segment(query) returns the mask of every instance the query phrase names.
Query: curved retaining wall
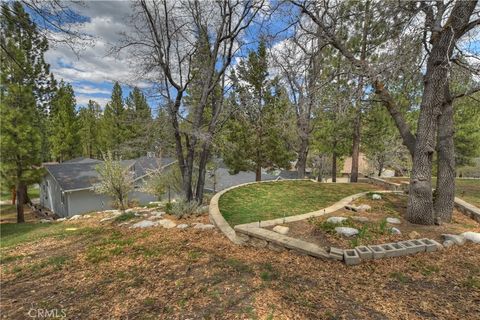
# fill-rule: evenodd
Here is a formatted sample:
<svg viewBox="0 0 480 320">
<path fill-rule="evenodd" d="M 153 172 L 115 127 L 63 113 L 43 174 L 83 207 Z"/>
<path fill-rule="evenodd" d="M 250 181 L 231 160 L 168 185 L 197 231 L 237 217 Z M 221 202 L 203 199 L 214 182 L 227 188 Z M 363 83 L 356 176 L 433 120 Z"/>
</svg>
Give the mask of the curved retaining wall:
<svg viewBox="0 0 480 320">
<path fill-rule="evenodd" d="M 249 239 L 241 234 L 237 234 L 235 230 L 231 227 L 222 215 L 219 209 L 219 198 L 225 193 L 233 189 L 257 183 L 273 183 L 276 181 L 261 181 L 259 182 L 250 182 L 231 187 L 221 191 L 214 195 L 210 202 L 209 209 L 209 218 L 212 223 L 233 242 L 240 245 L 244 244 Z M 265 227 L 273 226 L 279 224 L 292 222 L 307 219 L 311 217 L 316 217 L 336 211 L 342 208 L 347 204 L 364 195 L 372 191 L 368 191 L 352 195 L 342 199 L 329 207 L 312 212 L 283 218 L 280 218 L 258 222 L 249 223 L 236 226 L 242 229 Z M 299 179 L 283 179 L 282 181 L 299 181 Z M 375 191 L 373 192 L 379 193 L 392 192 L 390 191 Z M 309 179 L 301 179 L 305 181 L 313 181 Z"/>
</svg>

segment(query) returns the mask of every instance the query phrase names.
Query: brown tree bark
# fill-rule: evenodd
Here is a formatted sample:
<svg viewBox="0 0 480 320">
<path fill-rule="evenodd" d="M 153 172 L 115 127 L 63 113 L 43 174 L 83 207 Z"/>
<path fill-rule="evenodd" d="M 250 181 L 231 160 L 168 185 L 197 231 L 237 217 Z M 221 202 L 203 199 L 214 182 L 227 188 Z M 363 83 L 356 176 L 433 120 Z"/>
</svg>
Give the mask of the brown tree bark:
<svg viewBox="0 0 480 320">
<path fill-rule="evenodd" d="M 256 181 L 260 181 L 262 180 L 261 173 L 261 166 L 258 164 L 257 164 L 255 173 L 256 175 Z"/>
<path fill-rule="evenodd" d="M 300 180 L 301 179 L 305 178 L 306 174 L 306 166 L 308 151 L 309 144 L 308 133 L 306 136 L 300 137 L 300 147 L 298 152 L 297 169 L 297 176 Z"/>
<path fill-rule="evenodd" d="M 350 181 L 354 183 L 358 182 L 359 164 L 360 143 L 361 121 L 361 114 L 360 110 L 358 110 L 354 122 L 353 138 L 352 153 L 352 161 Z"/>
<path fill-rule="evenodd" d="M 438 119 L 441 114 L 446 99 L 445 94 L 445 83 L 449 82 L 450 62 L 456 42 L 464 33 L 477 1 L 459 1 L 455 5 L 447 21 L 442 29 L 433 33 L 431 37 L 432 47 L 427 62 L 426 73 L 424 79 L 424 88 L 417 130 L 417 136 L 413 161 L 413 168 L 410 183 L 409 197 L 407 211 L 407 218 L 410 222 L 429 225 L 434 224 L 436 220 L 433 208 L 431 177 L 432 160 L 435 149 Z M 444 201 L 448 198 L 441 197 Z M 443 121 L 447 121 L 446 117 Z"/>
<path fill-rule="evenodd" d="M 14 205 L 15 205 L 16 201 L 16 189 L 14 186 L 12 189 L 12 195 L 11 202 L 12 200 L 11 204 Z"/>
<path fill-rule="evenodd" d="M 445 102 L 442 109 L 442 113 L 438 120 L 437 149 L 437 179 L 434 203 L 434 209 L 437 223 L 447 222 L 451 221 L 454 206 L 455 190 L 455 178 L 456 174 L 455 165 L 455 153 L 453 137 L 454 135 L 454 114 L 453 105 L 449 90 L 448 84 L 445 85 Z"/>
<path fill-rule="evenodd" d="M 25 201 L 26 187 L 25 183 L 21 182 L 20 181 L 17 185 L 16 190 L 16 195 L 17 193 L 16 200 L 17 221 L 17 223 L 23 223 L 25 222 L 24 213 L 24 205 Z"/>
<path fill-rule="evenodd" d="M 336 182 L 337 178 L 337 173 L 336 175 L 337 169 L 337 155 L 335 151 L 334 151 L 332 155 L 332 182 Z"/>
</svg>

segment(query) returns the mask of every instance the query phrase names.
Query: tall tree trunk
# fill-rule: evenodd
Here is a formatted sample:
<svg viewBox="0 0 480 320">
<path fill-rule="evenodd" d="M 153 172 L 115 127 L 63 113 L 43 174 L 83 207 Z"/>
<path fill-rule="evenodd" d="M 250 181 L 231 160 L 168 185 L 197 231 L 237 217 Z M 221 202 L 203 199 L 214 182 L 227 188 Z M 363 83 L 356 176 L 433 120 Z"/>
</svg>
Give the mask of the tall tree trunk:
<svg viewBox="0 0 480 320">
<path fill-rule="evenodd" d="M 210 153 L 210 144 L 207 140 L 203 145 L 202 151 L 200 155 L 199 168 L 198 178 L 196 188 L 196 193 L 195 200 L 200 204 L 202 203 L 203 199 L 206 171 L 206 167 Z"/>
<path fill-rule="evenodd" d="M 353 135 L 352 156 L 352 161 L 350 181 L 355 183 L 358 182 L 359 162 L 360 139 L 361 123 L 361 111 L 357 109 L 357 114 L 355 118 L 354 125 Z"/>
<path fill-rule="evenodd" d="M 337 155 L 335 151 L 334 151 L 332 155 L 332 182 L 336 182 L 337 174 L 336 175 L 337 169 Z"/>
<path fill-rule="evenodd" d="M 16 203 L 17 219 L 17 223 L 25 223 L 24 212 L 25 195 L 26 191 L 26 184 L 22 182 L 17 183 L 16 192 L 17 194 L 16 199 Z"/>
<path fill-rule="evenodd" d="M 14 205 L 15 205 L 16 201 L 16 187 L 12 187 L 12 195 L 11 202 L 12 200 L 11 204 Z"/>
<path fill-rule="evenodd" d="M 453 136 L 454 136 L 454 113 L 453 106 L 449 91 L 448 84 L 446 86 L 445 103 L 441 114 L 438 120 L 437 151 L 437 179 L 434 203 L 434 209 L 436 217 L 438 223 L 451 221 L 454 204 L 455 192 L 455 178 L 456 174 L 455 167 L 455 156 Z"/>
<path fill-rule="evenodd" d="M 261 165 L 258 163 L 257 162 L 255 174 L 256 174 L 256 181 L 260 181 L 262 180 L 261 171 Z"/>
<path fill-rule="evenodd" d="M 381 176 L 383 169 L 383 160 L 379 165 L 378 177 L 382 177 Z"/>
<path fill-rule="evenodd" d="M 305 178 L 306 174 L 306 165 L 308 153 L 308 144 L 309 146 L 308 136 L 304 137 L 301 136 L 300 146 L 298 154 L 297 167 L 297 176 L 300 180 L 301 179 Z"/>
<path fill-rule="evenodd" d="M 430 225 L 435 223 L 435 215 L 433 210 L 432 187 L 431 181 L 432 159 L 435 148 L 438 118 L 448 97 L 445 96 L 445 85 L 449 80 L 451 58 L 456 42 L 466 32 L 469 21 L 477 1 L 461 1 L 456 2 L 444 27 L 440 31 L 435 30 L 431 37 L 432 47 L 427 62 L 426 73 L 424 77 L 424 89 L 417 129 L 417 137 L 414 152 L 407 213 L 407 219 L 413 223 Z"/>
</svg>

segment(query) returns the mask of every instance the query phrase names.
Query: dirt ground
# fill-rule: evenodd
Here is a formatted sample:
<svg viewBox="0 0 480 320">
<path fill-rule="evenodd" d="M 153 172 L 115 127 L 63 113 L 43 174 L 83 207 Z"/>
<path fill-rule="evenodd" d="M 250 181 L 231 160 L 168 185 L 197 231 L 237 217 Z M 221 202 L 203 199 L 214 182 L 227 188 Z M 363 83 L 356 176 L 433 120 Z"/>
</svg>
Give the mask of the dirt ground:
<svg viewBox="0 0 480 320">
<path fill-rule="evenodd" d="M 367 204 L 371 206 L 371 210 L 367 212 L 359 213 L 344 209 L 339 210 L 321 217 L 286 224 L 290 229 L 288 236 L 297 238 L 314 243 L 326 248 L 332 246 L 344 248 L 350 248 L 359 245 L 379 244 L 383 243 L 394 242 L 411 239 L 409 234 L 414 231 L 419 234 L 414 238 L 427 238 L 434 239 L 442 243 L 442 239 L 441 235 L 445 233 L 454 234 L 458 234 L 468 231 L 480 232 L 480 223 L 473 220 L 463 214 L 455 209 L 451 223 L 445 223 L 440 226 L 426 226 L 409 223 L 405 218 L 407 197 L 405 195 L 383 194 L 381 200 L 373 200 L 367 197 L 360 198 L 353 203 L 354 205 Z M 369 222 L 351 222 L 354 224 L 350 226 L 361 230 L 362 227 L 369 229 L 366 233 L 357 237 L 343 237 L 335 234 L 334 230 L 328 232 L 320 227 L 321 223 L 332 216 L 347 217 L 365 217 L 369 219 Z M 388 217 L 400 218 L 401 224 L 386 224 L 387 231 L 382 233 L 377 230 L 380 226 L 380 222 Z M 387 230 L 392 227 L 398 228 L 402 234 L 392 234 Z"/>
<path fill-rule="evenodd" d="M 480 245 L 468 244 L 434 253 L 373 261 L 350 267 L 335 261 L 325 261 L 288 252 L 277 253 L 264 249 L 236 246 L 216 230 L 166 229 L 159 227 L 144 229 L 128 229 L 115 223 L 99 224 L 101 215 L 84 220 L 58 223 L 52 226 L 57 231 L 51 236 L 45 235 L 38 239 L 2 249 L 1 273 L 2 277 L 1 316 L 5 319 L 26 319 L 31 308 L 63 311 L 67 319 L 421 319 L 480 319 Z M 194 220 L 208 222 L 206 216 Z M 181 222 L 192 223 L 193 219 Z"/>
</svg>

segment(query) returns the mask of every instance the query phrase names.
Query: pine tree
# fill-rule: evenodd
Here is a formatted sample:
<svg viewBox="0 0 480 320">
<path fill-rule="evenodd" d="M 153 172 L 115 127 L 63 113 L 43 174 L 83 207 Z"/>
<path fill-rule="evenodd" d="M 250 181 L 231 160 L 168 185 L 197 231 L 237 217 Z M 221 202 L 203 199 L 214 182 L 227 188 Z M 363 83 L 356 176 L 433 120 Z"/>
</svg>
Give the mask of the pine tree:
<svg viewBox="0 0 480 320">
<path fill-rule="evenodd" d="M 118 82 L 115 82 L 112 92 L 111 101 L 106 106 L 104 111 L 103 122 L 102 124 L 105 135 L 104 151 L 110 150 L 116 156 L 120 156 L 122 153 L 122 146 L 126 139 L 125 137 L 127 132 L 125 122 L 125 118 L 126 114 L 122 94 L 122 89 Z"/>
<path fill-rule="evenodd" d="M 98 103 L 92 100 L 89 100 L 87 107 L 80 109 L 78 115 L 79 134 L 82 153 L 82 155 L 87 157 L 94 158 L 99 158 L 101 155 L 101 140 L 102 130 L 100 122 L 101 122 L 101 109 Z"/>
<path fill-rule="evenodd" d="M 23 206 L 27 198 L 27 185 L 39 181 L 42 171 L 40 167 L 42 159 L 42 145 L 41 126 L 44 114 L 40 112 L 42 103 L 43 85 L 48 73 L 48 67 L 43 59 L 43 54 L 47 49 L 47 41 L 40 36 L 34 24 L 19 2 L 2 3 L 1 13 L 2 17 L 0 37 L 1 49 L 0 65 L 1 73 L 0 99 L 1 133 L 0 150 L 1 154 L 0 171 L 3 185 L 15 186 L 17 197 L 17 219 L 19 223 L 24 222 Z"/>
<path fill-rule="evenodd" d="M 284 168 L 289 167 L 289 161 L 295 157 L 289 150 L 288 129 L 292 119 L 289 115 L 290 106 L 285 91 L 279 86 L 277 80 L 269 80 L 268 63 L 265 44 L 262 40 L 257 51 L 250 52 L 247 60 L 239 62 L 238 73 L 233 75 L 235 93 L 232 102 L 237 110 L 232 118 L 226 126 L 225 143 L 223 154 L 225 162 L 234 172 L 250 170 L 255 171 L 257 181 L 261 180 L 261 168 Z"/>
<path fill-rule="evenodd" d="M 144 95 L 136 86 L 130 93 L 125 102 L 126 106 L 124 117 L 125 119 L 126 139 L 122 149 L 124 154 L 126 154 L 130 157 L 138 157 L 146 154 L 147 151 L 151 151 L 154 137 L 152 127 L 153 129 L 153 121 L 150 108 Z"/>
<path fill-rule="evenodd" d="M 73 89 L 70 84 L 66 84 L 61 81 L 59 88 L 52 100 L 51 127 L 50 125 L 51 131 L 49 139 L 51 147 L 51 152 L 54 159 L 61 162 L 74 158 L 79 154 L 78 132 L 78 128 L 76 110 L 76 103 Z"/>
<path fill-rule="evenodd" d="M 48 121 L 47 117 L 51 98 L 55 91 L 56 83 L 49 69 L 49 65 L 45 62 L 44 55 L 48 48 L 48 40 L 40 34 L 36 26 L 24 9 L 20 2 L 2 3 L 1 18 L 1 25 L 2 59 L 7 59 L 17 67 L 17 72 L 8 74 L 8 79 L 2 79 L 2 84 L 11 83 L 20 83 L 31 87 L 34 97 L 35 105 L 38 110 L 38 115 L 32 120 L 34 125 L 40 130 L 42 143 L 41 154 L 42 160 L 46 161 L 50 159 L 47 127 L 48 129 Z M 17 50 L 22 51 L 22 56 L 17 56 Z"/>
</svg>

